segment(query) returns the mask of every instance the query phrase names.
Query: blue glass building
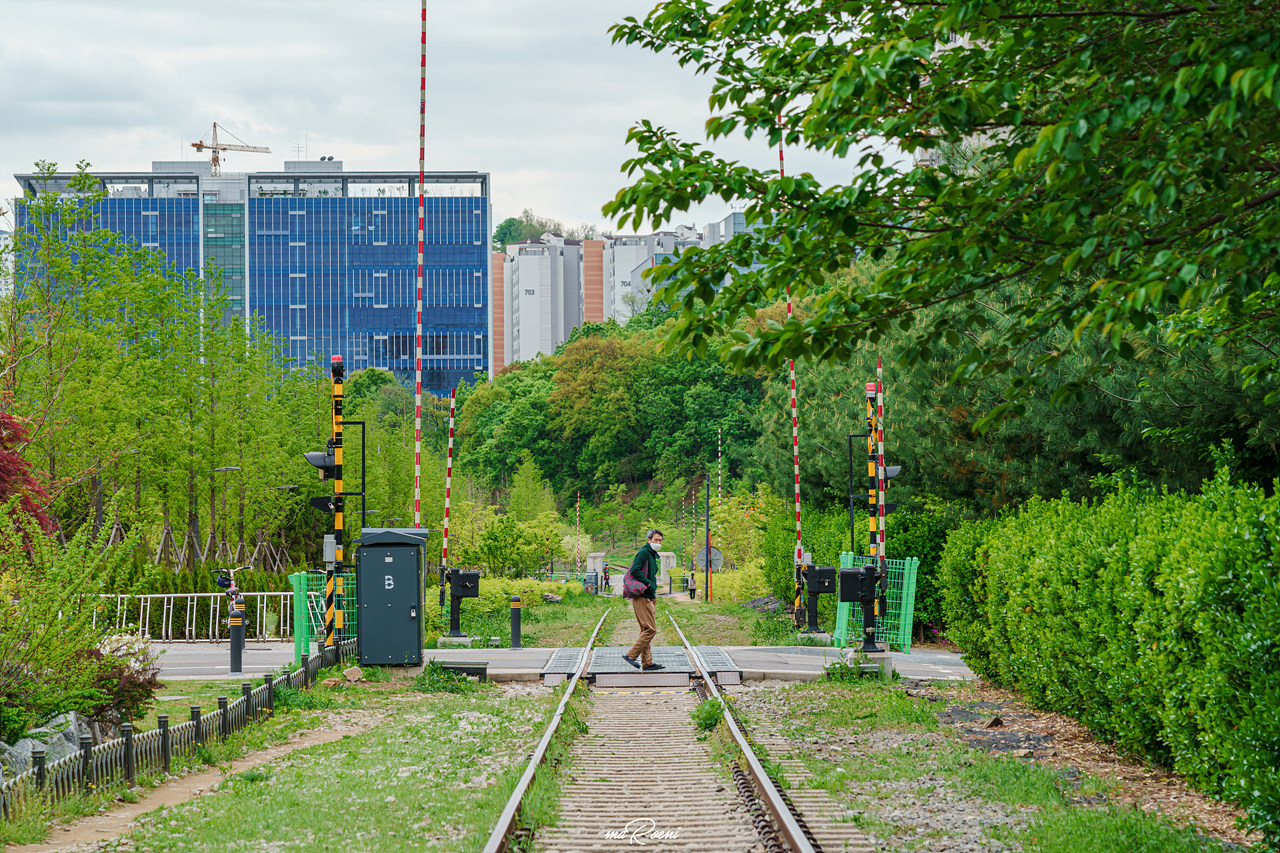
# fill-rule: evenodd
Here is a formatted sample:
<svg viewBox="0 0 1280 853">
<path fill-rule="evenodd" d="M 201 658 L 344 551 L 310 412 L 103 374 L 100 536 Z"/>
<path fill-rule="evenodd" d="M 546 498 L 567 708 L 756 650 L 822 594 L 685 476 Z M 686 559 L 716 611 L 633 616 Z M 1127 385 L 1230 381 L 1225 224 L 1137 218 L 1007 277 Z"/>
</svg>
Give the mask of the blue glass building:
<svg viewBox="0 0 1280 853">
<path fill-rule="evenodd" d="M 417 216 L 417 173 L 343 172 L 341 163 L 326 161 L 286 162 L 284 171 L 212 175 L 207 162 L 156 162 L 151 173 L 95 173 L 109 196 L 96 206 L 97 226 L 115 231 L 137 246 L 157 248 L 178 271 L 220 269 L 232 304 L 229 319 L 260 316 L 287 356 L 300 364 L 342 354 L 349 374 L 369 366 L 390 370 L 407 383 L 413 382 L 414 364 Z M 423 297 L 423 390 L 445 397 L 462 380 L 490 371 L 490 238 L 489 175 L 475 172 L 427 173 Z M 71 175 L 59 175 L 49 182 L 32 175 L 15 175 L 29 195 L 64 188 Z"/>
</svg>

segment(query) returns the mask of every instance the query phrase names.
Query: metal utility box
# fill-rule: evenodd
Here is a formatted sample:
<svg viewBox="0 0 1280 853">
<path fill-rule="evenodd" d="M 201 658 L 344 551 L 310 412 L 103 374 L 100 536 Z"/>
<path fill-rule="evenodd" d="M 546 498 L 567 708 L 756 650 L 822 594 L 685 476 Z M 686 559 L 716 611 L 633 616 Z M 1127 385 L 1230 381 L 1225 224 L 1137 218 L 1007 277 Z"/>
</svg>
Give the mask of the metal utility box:
<svg viewBox="0 0 1280 853">
<path fill-rule="evenodd" d="M 359 664 L 418 665 L 422 663 L 423 633 L 423 578 L 426 560 L 426 530 L 406 530 L 365 529 L 356 549 L 356 580 L 359 617 L 357 622 L 358 660 Z"/>
<path fill-rule="evenodd" d="M 453 570 L 449 571 L 450 596 L 460 598 L 470 598 L 479 596 L 479 588 L 480 572 L 472 570 Z"/>
<path fill-rule="evenodd" d="M 877 589 L 878 578 L 877 569 L 873 564 L 855 568 L 842 568 L 839 573 L 839 590 L 838 601 L 843 602 L 874 602 L 878 594 Z"/>
<path fill-rule="evenodd" d="M 836 567 L 818 566 L 810 566 L 805 572 L 807 589 L 810 593 L 819 594 L 835 593 L 837 589 L 836 582 Z"/>
</svg>

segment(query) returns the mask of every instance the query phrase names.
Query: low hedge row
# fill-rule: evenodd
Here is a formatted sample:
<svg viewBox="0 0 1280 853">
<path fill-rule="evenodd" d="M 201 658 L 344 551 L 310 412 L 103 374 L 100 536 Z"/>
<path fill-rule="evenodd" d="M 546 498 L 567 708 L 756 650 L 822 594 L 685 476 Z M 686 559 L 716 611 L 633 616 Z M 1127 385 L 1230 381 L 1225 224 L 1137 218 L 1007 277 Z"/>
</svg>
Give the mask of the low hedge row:
<svg viewBox="0 0 1280 853">
<path fill-rule="evenodd" d="M 1253 486 L 1233 486 L 1222 469 L 1198 496 L 1158 493 L 1125 487 L 1094 504 L 1077 504 L 1068 500 L 1032 501 L 1019 512 L 998 520 L 967 523 L 951 533 L 943 556 L 940 575 L 949 634 L 966 652 L 966 662 L 976 673 L 1018 689 L 1038 705 L 1076 717 L 1098 735 L 1172 766 L 1203 788 L 1244 804 L 1251 828 L 1261 831 L 1269 844 L 1280 843 L 1280 583 L 1275 551 L 1280 535 L 1280 497 Z"/>
</svg>

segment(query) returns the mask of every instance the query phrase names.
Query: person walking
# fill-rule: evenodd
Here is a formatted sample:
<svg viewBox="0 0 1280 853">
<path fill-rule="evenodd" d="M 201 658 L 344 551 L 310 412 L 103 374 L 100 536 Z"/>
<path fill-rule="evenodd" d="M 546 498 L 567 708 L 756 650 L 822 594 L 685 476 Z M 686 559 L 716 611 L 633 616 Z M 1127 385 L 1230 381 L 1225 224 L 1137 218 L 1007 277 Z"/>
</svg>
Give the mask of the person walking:
<svg viewBox="0 0 1280 853">
<path fill-rule="evenodd" d="M 650 529 L 646 537 L 647 542 L 636 555 L 629 571 L 629 576 L 646 585 L 645 593 L 632 599 L 633 608 L 640 630 L 639 639 L 623 657 L 632 666 L 648 671 L 665 669 L 664 665 L 653 662 L 650 644 L 657 632 L 656 615 L 656 602 L 657 580 L 660 564 L 659 553 L 664 537 L 660 530 Z"/>
</svg>

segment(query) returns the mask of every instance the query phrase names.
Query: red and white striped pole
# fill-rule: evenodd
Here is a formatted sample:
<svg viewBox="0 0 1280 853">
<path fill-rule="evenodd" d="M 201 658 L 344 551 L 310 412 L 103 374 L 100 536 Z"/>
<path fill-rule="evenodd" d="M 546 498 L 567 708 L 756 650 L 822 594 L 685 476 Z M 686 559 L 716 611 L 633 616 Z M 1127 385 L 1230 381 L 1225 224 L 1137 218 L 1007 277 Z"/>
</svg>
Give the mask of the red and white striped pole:
<svg viewBox="0 0 1280 853">
<path fill-rule="evenodd" d="M 793 359 L 788 360 L 789 369 L 790 401 L 793 431 L 793 463 L 796 533 L 795 561 L 798 563 L 802 560 L 800 482 L 798 443 L 798 413 L 796 391 L 795 364 Z M 780 133 L 779 148 L 779 170 L 780 178 L 785 178 L 783 134 L 780 114 L 778 120 Z M 786 289 L 787 303 L 787 320 L 792 319 L 793 309 L 789 284 Z"/>
<path fill-rule="evenodd" d="M 419 170 L 417 213 L 417 265 L 415 315 L 415 440 L 414 463 L 414 528 L 421 528 L 421 461 L 422 385 L 422 322 L 423 300 L 425 194 L 425 146 L 427 13 L 426 0 L 422 0 L 421 19 L 420 102 Z M 447 512 L 448 500 L 446 496 L 445 549 L 447 552 Z M 451 413 L 450 432 L 450 447 L 452 442 L 452 417 Z M 446 495 L 449 489 L 446 480 Z"/>
<path fill-rule="evenodd" d="M 718 474 L 717 493 L 717 506 L 719 506 L 722 500 L 722 428 L 717 427 L 717 470 Z"/>
<path fill-rule="evenodd" d="M 452 459 L 454 439 L 455 407 L 456 389 L 452 389 L 450 396 L 450 409 L 448 435 L 443 524 L 443 540 L 441 566 L 446 566 L 449 535 Z"/>
<path fill-rule="evenodd" d="M 682 499 L 680 522 L 681 544 L 681 554 L 687 553 L 688 538 L 686 524 L 686 520 L 688 501 L 688 496 L 686 492 Z"/>
<path fill-rule="evenodd" d="M 575 509 L 575 571 L 581 573 L 580 550 L 580 493 L 577 493 Z"/>
</svg>

